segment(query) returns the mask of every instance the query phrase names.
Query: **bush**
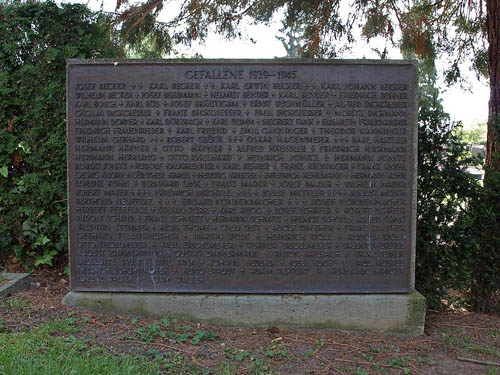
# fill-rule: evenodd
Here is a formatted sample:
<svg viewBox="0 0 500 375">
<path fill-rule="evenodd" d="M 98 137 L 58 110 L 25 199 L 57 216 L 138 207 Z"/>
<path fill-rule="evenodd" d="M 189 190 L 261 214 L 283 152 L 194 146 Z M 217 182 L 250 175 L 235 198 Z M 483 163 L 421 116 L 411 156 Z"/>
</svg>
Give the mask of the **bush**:
<svg viewBox="0 0 500 375">
<path fill-rule="evenodd" d="M 450 122 L 449 117 L 443 110 L 432 75 L 424 73 L 424 80 L 420 87 L 419 106 L 419 140 L 417 228 L 416 287 L 426 296 L 429 308 L 440 308 L 443 300 L 449 298 L 449 291 L 459 291 L 473 310 L 487 313 L 500 311 L 500 173 L 487 169 L 484 187 L 464 172 L 465 168 L 473 162 L 463 142 L 460 124 Z"/>
<path fill-rule="evenodd" d="M 426 297 L 429 308 L 439 308 L 442 304 L 442 299 L 447 296 L 449 289 L 462 290 L 465 285 L 465 281 L 470 274 L 468 259 L 473 255 L 468 249 L 474 248 L 475 240 L 469 237 L 464 237 L 464 223 L 459 221 L 468 211 L 469 203 L 478 197 L 480 186 L 473 178 L 463 171 L 472 161 L 466 157 L 467 152 L 458 135 L 460 124 L 451 122 L 448 114 L 444 112 L 439 96 L 439 91 L 435 88 L 433 74 L 424 72 L 419 89 L 418 168 L 417 197 L 416 271 L 416 286 Z"/>
<path fill-rule="evenodd" d="M 487 129 L 487 123 L 476 123 L 473 128 L 469 129 L 458 129 L 457 134 L 463 143 L 468 143 L 478 145 L 486 143 Z"/>
<path fill-rule="evenodd" d="M 468 240 L 461 243 L 462 257 L 467 260 L 467 274 L 464 283 L 469 302 L 474 310 L 485 313 L 500 313 L 500 172 L 486 169 L 485 186 L 470 204 L 470 209 L 462 215 L 459 223 L 463 228 L 463 238 Z"/>
<path fill-rule="evenodd" d="M 110 40 L 110 27 L 104 16 L 92 12 L 83 5 L 57 5 L 51 2 L 22 3 L 8 2 L 0 6 L 0 257 L 11 253 L 18 259 L 26 260 L 35 265 L 51 264 L 54 257 L 67 252 L 66 174 L 65 69 L 67 58 L 93 58 L 116 57 L 119 51 Z"/>
</svg>

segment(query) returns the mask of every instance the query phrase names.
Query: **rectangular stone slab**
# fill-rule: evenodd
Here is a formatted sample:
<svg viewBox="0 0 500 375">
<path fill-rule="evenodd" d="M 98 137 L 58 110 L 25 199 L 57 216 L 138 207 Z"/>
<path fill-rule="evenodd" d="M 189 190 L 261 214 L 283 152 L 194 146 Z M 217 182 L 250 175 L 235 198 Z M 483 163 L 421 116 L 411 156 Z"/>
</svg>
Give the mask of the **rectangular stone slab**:
<svg viewBox="0 0 500 375">
<path fill-rule="evenodd" d="M 30 282 L 31 278 L 29 273 L 12 273 L 4 272 L 0 274 L 0 298 L 4 298 L 9 296 L 15 293 L 28 289 L 30 286 Z"/>
<path fill-rule="evenodd" d="M 416 67 L 412 61 L 334 61 L 234 60 L 224 61 L 68 61 L 67 75 L 69 227 L 71 287 L 74 291 L 176 292 L 211 293 L 378 293 L 407 292 L 413 288 L 415 227 L 416 135 Z"/>
<path fill-rule="evenodd" d="M 281 295 L 184 294 L 73 292 L 69 292 L 62 301 L 68 305 L 82 307 L 101 312 L 128 313 L 159 317 L 171 316 L 194 321 L 205 321 L 217 324 L 236 325 L 294 327 L 321 328 L 331 328 L 351 330 L 364 330 L 389 333 L 396 333 L 414 336 L 424 334 L 425 312 L 425 298 L 418 291 L 403 294 L 375 294 Z"/>
</svg>

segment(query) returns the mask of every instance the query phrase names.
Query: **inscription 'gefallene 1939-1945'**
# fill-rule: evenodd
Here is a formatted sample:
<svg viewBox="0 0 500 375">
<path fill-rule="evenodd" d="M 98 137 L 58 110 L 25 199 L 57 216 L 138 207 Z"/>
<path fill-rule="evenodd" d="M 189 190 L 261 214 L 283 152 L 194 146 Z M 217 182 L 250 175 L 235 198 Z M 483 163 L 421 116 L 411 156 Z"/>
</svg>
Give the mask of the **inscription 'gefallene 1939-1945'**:
<svg viewBox="0 0 500 375">
<path fill-rule="evenodd" d="M 68 152 L 71 288 L 78 291 L 113 291 L 275 293 L 407 292 L 410 288 L 411 250 L 414 241 L 415 123 L 415 65 L 405 62 L 381 64 L 339 62 L 329 63 L 231 61 L 227 62 L 68 62 Z"/>
</svg>

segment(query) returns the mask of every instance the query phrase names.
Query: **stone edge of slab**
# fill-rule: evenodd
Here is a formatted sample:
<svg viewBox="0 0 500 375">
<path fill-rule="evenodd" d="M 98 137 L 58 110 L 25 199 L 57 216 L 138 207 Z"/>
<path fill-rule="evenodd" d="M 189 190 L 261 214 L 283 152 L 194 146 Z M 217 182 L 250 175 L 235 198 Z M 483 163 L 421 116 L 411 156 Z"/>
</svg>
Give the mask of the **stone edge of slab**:
<svg viewBox="0 0 500 375">
<path fill-rule="evenodd" d="M 8 297 L 14 293 L 27 289 L 30 285 L 30 273 L 8 273 L 4 272 L 0 274 L 0 279 L 4 279 L 8 280 L 4 283 L 0 284 L 0 298 Z"/>
<path fill-rule="evenodd" d="M 213 64 L 262 64 L 285 65 L 301 64 L 318 65 L 343 65 L 347 64 L 354 65 L 409 65 L 418 66 L 418 61 L 414 59 L 328 59 L 302 58 L 296 58 L 292 59 L 286 58 L 264 58 L 260 59 L 244 58 L 225 58 L 203 59 L 189 58 L 167 59 L 123 59 L 101 58 L 95 59 L 66 59 L 67 65 L 81 65 L 112 64 L 116 66 L 118 64 L 175 64 L 179 65 L 192 64 L 208 65 Z"/>
<path fill-rule="evenodd" d="M 319 328 L 330 328 L 404 334 L 414 336 L 423 334 L 426 308 L 425 298 L 417 291 L 403 294 L 362 294 L 284 295 L 254 294 L 243 295 L 225 294 L 124 293 L 106 292 L 69 292 L 63 299 L 64 304 L 87 308 L 95 311 L 127 313 L 158 317 L 168 315 L 188 320 L 202 321 L 226 325 L 298 327 Z"/>
</svg>

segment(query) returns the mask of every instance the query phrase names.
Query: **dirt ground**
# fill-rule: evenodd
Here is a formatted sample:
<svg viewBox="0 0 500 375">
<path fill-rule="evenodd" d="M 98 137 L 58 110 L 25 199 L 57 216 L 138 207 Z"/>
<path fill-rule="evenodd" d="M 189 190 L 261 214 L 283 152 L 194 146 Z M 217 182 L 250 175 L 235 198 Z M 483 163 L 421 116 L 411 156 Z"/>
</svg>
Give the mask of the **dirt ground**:
<svg viewBox="0 0 500 375">
<path fill-rule="evenodd" d="M 68 288 L 68 279 L 57 272 L 39 271 L 32 276 L 32 286 L 30 290 L 16 294 L 0 302 L 0 327 L 3 332 L 13 333 L 32 329 L 53 320 L 61 320 L 78 327 L 72 334 L 84 338 L 94 345 L 104 346 L 116 354 L 127 353 L 153 358 L 170 358 L 164 367 L 165 373 L 178 374 L 354 374 L 362 375 L 375 374 L 413 374 L 420 375 L 455 374 L 500 374 L 500 316 L 485 315 L 463 311 L 427 311 L 425 334 L 419 337 L 407 337 L 327 329 L 282 329 L 275 327 L 250 328 L 246 327 L 231 327 L 192 322 L 177 321 L 173 319 L 156 319 L 127 315 L 103 314 L 63 305 L 61 301 Z"/>
</svg>

